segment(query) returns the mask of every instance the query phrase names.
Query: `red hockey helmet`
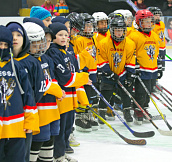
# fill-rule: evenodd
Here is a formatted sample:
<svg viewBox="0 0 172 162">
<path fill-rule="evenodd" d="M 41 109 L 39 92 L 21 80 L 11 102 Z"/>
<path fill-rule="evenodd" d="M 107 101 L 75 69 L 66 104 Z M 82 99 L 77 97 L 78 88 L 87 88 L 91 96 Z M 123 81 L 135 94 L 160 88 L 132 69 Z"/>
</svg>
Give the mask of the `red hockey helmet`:
<svg viewBox="0 0 172 162">
<path fill-rule="evenodd" d="M 136 23 L 139 23 L 139 20 L 149 17 L 153 17 L 153 15 L 149 10 L 145 9 L 137 11 L 135 15 Z"/>
<path fill-rule="evenodd" d="M 145 9 L 141 10 L 140 10 L 136 12 L 135 16 L 136 24 L 144 31 L 149 32 L 154 26 L 154 19 L 153 15 L 149 10 Z M 142 22 L 147 18 L 152 18 L 151 23 L 152 21 L 152 25 L 151 28 L 143 28 L 142 26 Z"/>
</svg>

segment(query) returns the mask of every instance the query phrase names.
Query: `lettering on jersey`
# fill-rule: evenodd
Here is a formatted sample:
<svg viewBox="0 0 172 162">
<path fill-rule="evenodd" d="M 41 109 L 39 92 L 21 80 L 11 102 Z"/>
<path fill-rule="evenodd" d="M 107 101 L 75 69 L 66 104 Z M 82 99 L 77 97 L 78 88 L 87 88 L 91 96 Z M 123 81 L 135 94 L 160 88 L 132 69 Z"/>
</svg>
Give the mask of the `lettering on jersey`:
<svg viewBox="0 0 172 162">
<path fill-rule="evenodd" d="M 143 44 L 156 44 L 156 42 L 154 41 L 147 41 Z"/>
<path fill-rule="evenodd" d="M 159 33 L 159 37 L 164 43 L 164 33 L 162 31 Z"/>
<path fill-rule="evenodd" d="M 7 76 L 11 77 L 9 76 L 14 76 L 14 73 L 11 73 L 11 71 L 0 71 L 0 77 L 3 76 L 3 77 Z"/>
<path fill-rule="evenodd" d="M 155 50 L 155 46 L 153 45 L 149 45 L 149 47 L 147 46 L 143 49 L 146 50 L 148 55 L 152 61 L 154 60 Z"/>
<path fill-rule="evenodd" d="M 42 69 L 47 68 L 49 66 L 48 63 L 45 63 L 41 64 Z"/>
<path fill-rule="evenodd" d="M 9 100 L 12 96 L 14 92 L 14 87 L 16 87 L 16 84 L 14 79 L 13 81 L 11 77 L 8 81 L 3 77 L 1 77 L 0 82 L 0 89 L 1 99 L 1 103 L 5 105 L 5 111 L 8 104 L 8 106 L 11 106 L 11 102 L 10 104 Z"/>
<path fill-rule="evenodd" d="M 26 73 L 28 73 L 28 69 L 26 67 L 25 69 Z"/>
<path fill-rule="evenodd" d="M 65 68 L 60 64 L 59 63 L 57 67 L 60 71 L 61 69 L 62 74 L 63 73 L 65 72 Z"/>
<path fill-rule="evenodd" d="M 118 67 L 121 61 L 122 56 L 122 52 L 120 55 L 117 51 L 115 54 L 113 52 L 111 56 L 113 57 L 114 65 L 116 68 Z"/>
<path fill-rule="evenodd" d="M 87 46 L 93 45 L 93 42 L 89 42 L 88 44 L 87 42 Z"/>
<path fill-rule="evenodd" d="M 120 52 L 124 51 L 124 49 L 120 49 L 116 48 L 118 49 L 111 48 L 110 51 L 122 51 Z"/>
<path fill-rule="evenodd" d="M 74 52 L 72 51 L 67 51 L 67 53 L 71 54 L 69 55 L 74 55 Z"/>
</svg>

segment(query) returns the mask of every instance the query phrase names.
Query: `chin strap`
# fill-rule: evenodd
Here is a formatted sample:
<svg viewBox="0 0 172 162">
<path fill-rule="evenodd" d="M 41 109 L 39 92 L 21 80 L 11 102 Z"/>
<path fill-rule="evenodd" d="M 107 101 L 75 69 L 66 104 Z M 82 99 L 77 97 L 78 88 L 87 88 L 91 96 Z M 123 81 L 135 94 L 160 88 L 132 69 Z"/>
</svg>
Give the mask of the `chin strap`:
<svg viewBox="0 0 172 162">
<path fill-rule="evenodd" d="M 13 72 L 16 79 L 16 81 L 17 83 L 21 94 L 24 94 L 24 92 L 18 79 L 15 68 L 14 63 L 13 56 L 13 54 L 10 47 L 11 62 Z"/>
</svg>

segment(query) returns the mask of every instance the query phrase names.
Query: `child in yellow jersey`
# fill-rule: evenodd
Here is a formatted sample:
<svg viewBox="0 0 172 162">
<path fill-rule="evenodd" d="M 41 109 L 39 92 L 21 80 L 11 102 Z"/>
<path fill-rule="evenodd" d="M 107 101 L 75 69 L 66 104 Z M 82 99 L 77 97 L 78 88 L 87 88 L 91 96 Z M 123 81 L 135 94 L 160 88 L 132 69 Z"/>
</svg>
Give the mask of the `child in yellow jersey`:
<svg viewBox="0 0 172 162">
<path fill-rule="evenodd" d="M 152 30 L 154 23 L 153 19 L 153 15 L 149 10 L 145 9 L 144 10 L 140 10 L 136 13 L 135 18 L 136 18 L 136 22 L 139 27 L 138 31 L 132 32 L 128 37 L 134 41 L 136 45 L 136 57 L 137 63 L 140 67 L 139 69 L 140 73 L 139 76 L 142 80 L 145 85 L 151 93 L 151 87 L 152 79 L 156 79 L 158 70 L 157 63 L 157 59 L 159 52 L 159 39 L 158 35 L 154 32 Z M 151 116 L 146 109 L 148 106 L 150 99 L 143 87 L 140 83 L 138 79 L 136 77 L 135 84 L 135 98 L 140 105 L 146 112 L 150 117 L 152 117 Z M 143 118 L 143 113 L 139 110 L 141 109 L 137 109 L 136 105 L 134 105 L 135 109 L 134 112 L 134 116 L 138 124 L 142 124 Z"/>
<path fill-rule="evenodd" d="M 80 36 L 73 42 L 76 44 L 73 44 L 74 52 L 77 57 L 78 62 L 79 66 L 79 69 L 85 72 L 89 73 L 89 75 L 90 79 L 94 82 L 92 83 L 95 84 L 97 80 L 97 71 L 96 52 L 96 48 L 93 39 L 92 40 L 94 29 L 94 18 L 90 15 L 87 13 L 80 13 L 78 19 L 78 23 L 81 24 L 80 31 Z M 84 110 L 81 112 L 77 110 L 76 109 L 77 112 L 75 124 L 76 124 L 76 129 L 80 131 L 91 131 L 91 129 L 93 125 L 93 123 L 88 116 L 89 113 L 88 112 Z M 90 104 L 94 104 L 97 100 L 95 91 L 89 86 L 87 85 L 85 86 L 84 86 Z M 83 128 L 83 124 L 81 126 L 81 123 L 87 123 L 87 129 Z M 96 126 L 94 121 L 94 126 L 98 128 L 98 124 L 96 121 Z M 82 121 L 81 119 L 82 117 Z"/>
<path fill-rule="evenodd" d="M 158 34 L 159 37 L 161 41 L 160 43 L 159 50 L 159 58 L 161 59 L 165 59 L 166 51 L 165 35 L 164 33 L 165 29 L 165 25 L 164 22 L 161 21 L 162 12 L 161 11 L 158 7 L 149 7 L 148 10 L 154 15 L 155 27 L 154 26 L 153 31 L 157 34 Z M 162 71 L 165 71 L 165 61 L 162 61 L 158 63 L 159 67 L 158 65 L 158 79 L 160 79 L 161 78 L 163 74 L 162 75 Z"/>
<path fill-rule="evenodd" d="M 131 92 L 132 90 L 133 78 L 134 80 L 133 75 L 135 72 L 135 58 L 134 54 L 135 48 L 135 44 L 133 41 L 126 37 L 126 26 L 124 18 L 121 14 L 115 14 L 111 20 L 110 21 L 110 33 L 111 35 L 105 38 L 100 41 L 100 54 L 104 60 L 105 61 L 101 63 L 102 67 L 102 75 L 101 92 L 109 102 L 111 96 L 112 96 L 114 89 L 117 86 L 118 78 L 126 88 Z M 118 87 L 119 91 L 119 94 L 123 103 L 123 112 L 125 120 L 129 123 L 133 121 L 133 117 L 132 119 L 130 112 L 131 106 L 131 100 L 120 87 Z M 100 99 L 99 106 L 99 114 L 105 119 L 106 104 L 101 100 Z M 100 124 L 104 124 L 100 121 L 99 122 Z"/>
<path fill-rule="evenodd" d="M 110 31 L 108 29 L 108 21 L 109 19 L 107 15 L 103 12 L 94 12 L 92 16 L 94 17 L 95 21 L 96 32 L 94 34 L 93 39 L 96 46 L 96 50 L 98 54 L 99 50 L 100 41 L 105 38 L 109 36 L 110 36 Z M 102 75 L 101 67 L 101 63 L 104 62 L 103 57 L 102 59 L 101 55 L 97 54 L 96 56 L 97 64 L 97 83 L 95 85 L 100 92 L 101 75 Z M 114 116 L 115 115 L 109 108 L 106 113 L 106 119 L 113 120 L 115 119 Z"/>
</svg>

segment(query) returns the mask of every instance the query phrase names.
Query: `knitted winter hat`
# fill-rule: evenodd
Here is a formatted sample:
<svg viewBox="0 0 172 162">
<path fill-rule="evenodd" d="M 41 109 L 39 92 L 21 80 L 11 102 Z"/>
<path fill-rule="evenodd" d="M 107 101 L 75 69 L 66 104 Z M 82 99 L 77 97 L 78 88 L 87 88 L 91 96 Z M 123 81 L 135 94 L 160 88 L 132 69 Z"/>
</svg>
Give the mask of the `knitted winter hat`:
<svg viewBox="0 0 172 162">
<path fill-rule="evenodd" d="M 70 20 L 61 16 L 56 16 L 56 17 L 52 19 L 52 23 L 59 22 L 63 24 L 64 24 L 69 21 L 70 21 Z"/>
<path fill-rule="evenodd" d="M 46 19 L 48 17 L 52 17 L 51 13 L 47 10 L 42 7 L 38 6 L 34 6 L 31 8 L 30 15 L 31 18 L 34 17 L 39 19 L 42 20 Z"/>
<path fill-rule="evenodd" d="M 6 27 L 2 25 L 0 25 L 0 41 L 5 42 L 7 42 L 10 48 L 12 48 L 13 40 L 12 32 Z"/>
<path fill-rule="evenodd" d="M 23 36 L 24 33 L 22 28 L 18 23 L 12 22 L 8 24 L 7 23 L 7 27 L 11 32 L 16 31 L 18 32 Z"/>
<path fill-rule="evenodd" d="M 44 30 L 45 34 L 49 33 L 51 35 L 52 39 L 55 39 L 56 38 L 53 32 L 49 27 L 45 27 Z"/>
<path fill-rule="evenodd" d="M 59 31 L 63 30 L 67 31 L 68 34 L 68 30 L 64 24 L 57 22 L 54 23 L 49 25 L 49 27 L 53 32 L 55 36 Z"/>
<path fill-rule="evenodd" d="M 32 22 L 37 24 L 43 28 L 44 30 L 45 26 L 44 24 L 40 19 L 36 18 L 29 18 L 27 17 L 23 19 L 23 23 L 28 22 Z"/>
</svg>

